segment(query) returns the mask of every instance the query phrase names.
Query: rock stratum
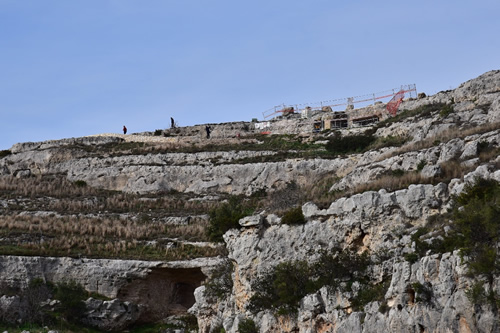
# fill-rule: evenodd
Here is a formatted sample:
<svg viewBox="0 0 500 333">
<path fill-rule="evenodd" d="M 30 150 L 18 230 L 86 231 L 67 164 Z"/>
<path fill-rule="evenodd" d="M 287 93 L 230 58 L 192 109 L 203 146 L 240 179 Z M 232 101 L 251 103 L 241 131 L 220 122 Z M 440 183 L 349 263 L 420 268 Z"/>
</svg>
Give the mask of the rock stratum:
<svg viewBox="0 0 500 333">
<path fill-rule="evenodd" d="M 403 102 L 396 118 L 383 113 L 383 104 L 355 110 L 358 114 L 368 114 L 377 108 L 382 120 L 370 126 L 313 132 L 313 124 L 326 117 L 324 112 L 307 119 L 291 116 L 266 122 L 237 122 L 212 125 L 212 139 L 204 139 L 204 124 L 129 135 L 110 134 L 33 143 L 19 143 L 0 155 L 0 231 L 0 292 L 0 320 L 12 323 L 29 318 L 25 294 L 35 280 L 54 283 L 72 281 L 83 287 L 91 296 L 85 300 L 86 311 L 79 322 L 106 331 L 121 331 L 138 324 L 175 320 L 184 315 L 196 316 L 199 332 L 360 332 L 499 332 L 500 261 L 497 257 L 500 235 L 487 238 L 493 258 L 491 270 L 474 271 L 474 251 L 464 252 L 463 245 L 435 247 L 457 236 L 454 220 L 460 210 L 458 197 L 469 190 L 480 180 L 500 183 L 500 71 L 491 71 L 460 85 L 457 89 Z M 330 285 L 320 285 L 302 294 L 291 310 L 290 303 L 255 305 L 261 279 L 278 267 L 318 267 L 327 254 L 340 259 L 343 253 L 366 259 L 364 268 L 343 275 L 338 266 L 332 266 Z M 211 228 L 216 208 L 237 198 L 248 203 L 261 198 L 251 214 L 223 233 L 223 245 L 203 236 Z M 368 148 L 342 153 L 332 151 L 332 143 L 341 138 L 353 138 L 357 135 L 373 139 Z M 223 292 L 213 295 L 213 285 L 221 287 L 221 265 L 230 265 Z M 304 220 L 298 223 L 287 221 L 286 212 L 297 205 Z M 275 283 L 274 288 L 288 298 L 295 287 Z"/>
</svg>

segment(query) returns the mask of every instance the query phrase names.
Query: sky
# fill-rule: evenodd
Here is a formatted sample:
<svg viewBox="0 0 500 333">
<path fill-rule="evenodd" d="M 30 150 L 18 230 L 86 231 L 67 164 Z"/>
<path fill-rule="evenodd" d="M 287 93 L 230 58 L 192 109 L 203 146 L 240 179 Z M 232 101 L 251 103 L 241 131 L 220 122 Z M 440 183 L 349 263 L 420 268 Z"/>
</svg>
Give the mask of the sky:
<svg viewBox="0 0 500 333">
<path fill-rule="evenodd" d="M 257 119 L 262 120 L 264 112 L 279 104 L 302 104 L 373 93 L 408 84 L 416 84 L 417 90 L 429 94 L 455 88 L 461 83 L 494 69 L 500 69 L 500 0 L 413 1 L 333 0 L 64 0 L 0 0 L 0 150 L 9 149 L 14 143 L 43 141 L 105 133 L 121 133 L 124 124 L 131 133 L 170 128 L 170 116 L 181 126 Z"/>
</svg>

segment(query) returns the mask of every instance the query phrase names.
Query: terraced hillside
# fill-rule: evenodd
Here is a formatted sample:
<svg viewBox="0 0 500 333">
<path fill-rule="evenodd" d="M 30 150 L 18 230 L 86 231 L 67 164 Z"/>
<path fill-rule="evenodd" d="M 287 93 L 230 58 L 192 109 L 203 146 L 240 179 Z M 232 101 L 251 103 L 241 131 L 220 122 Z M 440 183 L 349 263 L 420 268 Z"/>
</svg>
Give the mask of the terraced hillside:
<svg viewBox="0 0 500 333">
<path fill-rule="evenodd" d="M 254 328 L 260 332 L 427 331 L 477 331 L 492 332 L 498 329 L 500 290 L 497 224 L 500 136 L 500 71 L 491 71 L 455 89 L 415 100 L 404 100 L 396 117 L 389 117 L 371 126 L 313 132 L 313 123 L 326 115 L 320 113 L 310 120 L 292 116 L 263 123 L 247 122 L 212 124 L 212 138 L 204 138 L 204 124 L 128 135 L 108 134 L 35 143 L 20 143 L 0 153 L 0 299 L 0 320 L 11 329 L 21 322 L 59 327 L 63 330 L 120 330 L 157 323 L 153 331 L 174 329 L 235 332 Z M 470 249 L 478 246 L 466 237 L 477 229 L 463 229 L 465 218 L 458 213 L 457 202 L 466 208 L 478 179 L 483 179 L 493 220 L 481 240 L 492 249 L 486 259 Z M 77 315 L 65 313 L 66 304 L 57 292 L 67 286 L 84 301 Z M 491 272 L 468 266 L 466 258 L 489 260 Z M 299 280 L 278 280 L 295 274 Z M 360 265 L 345 266 L 345 260 Z M 58 301 L 46 303 L 47 297 Z"/>
</svg>

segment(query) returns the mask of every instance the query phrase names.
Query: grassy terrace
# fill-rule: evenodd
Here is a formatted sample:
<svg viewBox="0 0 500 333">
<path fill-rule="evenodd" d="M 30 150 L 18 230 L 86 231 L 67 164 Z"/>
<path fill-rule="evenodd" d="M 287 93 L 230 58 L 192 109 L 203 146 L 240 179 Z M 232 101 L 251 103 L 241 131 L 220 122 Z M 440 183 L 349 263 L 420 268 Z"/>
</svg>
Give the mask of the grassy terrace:
<svg viewBox="0 0 500 333">
<path fill-rule="evenodd" d="M 163 193 L 143 196 L 96 189 L 88 186 L 83 181 L 73 183 L 66 180 L 63 175 L 24 178 L 0 177 L 0 253 L 20 255 L 73 256 L 154 260 L 174 260 L 223 254 L 223 247 L 199 246 L 191 242 L 208 242 L 213 240 L 210 231 L 210 221 L 206 218 L 193 218 L 187 223 L 179 224 L 166 223 L 166 217 L 181 217 L 210 215 L 213 220 L 215 212 L 224 212 L 224 199 L 237 200 L 235 206 L 248 214 L 259 210 L 282 215 L 308 201 L 313 201 L 321 207 L 328 207 L 331 202 L 340 197 L 383 188 L 392 191 L 417 183 L 435 183 L 461 177 L 476 166 L 464 166 L 458 161 L 450 161 L 441 165 L 442 175 L 438 178 L 424 179 L 418 171 L 388 173 L 369 183 L 341 192 L 329 192 L 331 185 L 338 181 L 334 176 L 322 175 L 302 187 L 292 182 L 272 193 L 261 192 L 249 198 L 221 196 L 217 201 L 203 201 L 182 193 Z M 168 153 L 176 152 L 191 153 L 206 151 L 274 151 L 275 155 L 267 155 L 221 163 L 249 163 L 282 161 L 288 158 L 333 158 L 385 147 L 395 147 L 380 159 L 411 151 L 427 148 L 452 139 L 499 129 L 500 124 L 487 124 L 467 129 L 452 128 L 436 136 L 417 143 L 407 143 L 408 137 L 374 137 L 376 130 L 410 117 L 421 118 L 439 115 L 444 117 L 453 112 L 453 106 L 444 104 L 436 104 L 405 112 L 378 124 L 361 134 L 343 137 L 333 132 L 315 133 L 308 137 L 293 135 L 253 135 L 229 143 L 215 140 L 199 145 L 178 145 L 171 143 L 158 143 L 126 142 L 94 146 L 81 145 L 61 148 L 72 152 L 72 156 L 117 156 L 133 154 Z M 481 163 L 493 160 L 500 152 L 498 148 L 484 147 L 479 157 Z M 10 152 L 3 151 L 0 158 L 8 157 Z M 327 144 L 314 144 L 323 140 L 327 140 Z"/>
<path fill-rule="evenodd" d="M 0 253 L 20 255 L 79 256 L 106 258 L 120 258 L 161 260 L 173 260 L 222 254 L 220 248 L 194 246 L 183 242 L 206 242 L 207 238 L 205 230 L 208 223 L 206 219 L 193 219 L 186 225 L 167 224 L 162 218 L 170 216 L 203 215 L 217 204 L 213 202 L 190 201 L 188 196 L 177 194 L 167 194 L 147 197 L 94 189 L 80 182 L 74 183 L 69 182 L 62 177 L 47 176 L 21 179 L 10 177 L 0 177 L 0 198 L 7 206 L 4 210 L 0 219 Z"/>
</svg>

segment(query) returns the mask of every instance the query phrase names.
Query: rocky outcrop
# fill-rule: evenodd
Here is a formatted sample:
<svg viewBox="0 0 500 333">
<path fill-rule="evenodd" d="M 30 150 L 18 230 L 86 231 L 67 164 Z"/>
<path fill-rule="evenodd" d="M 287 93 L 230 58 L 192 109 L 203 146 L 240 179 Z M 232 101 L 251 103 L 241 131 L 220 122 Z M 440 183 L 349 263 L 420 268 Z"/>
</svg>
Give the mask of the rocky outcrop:
<svg viewBox="0 0 500 333">
<path fill-rule="evenodd" d="M 229 252 L 229 258 L 236 264 L 233 276 L 234 286 L 231 295 L 221 302 L 215 302 L 204 296 L 202 286 L 195 291 L 196 303 L 190 311 L 197 315 L 201 332 L 210 332 L 214 326 L 222 324 L 227 332 L 238 332 L 238 321 L 248 317 L 253 318 L 260 328 L 260 332 L 392 332 L 411 331 L 434 332 L 496 332 L 499 328 L 497 310 L 486 305 L 480 308 L 474 307 L 466 296 L 466 292 L 473 285 L 473 278 L 468 275 L 463 260 L 457 252 L 425 256 L 412 264 L 403 259 L 405 253 L 413 253 L 415 245 L 410 235 L 435 215 L 443 213 L 448 209 L 451 198 L 450 193 L 460 193 L 466 183 L 472 183 L 479 176 L 500 181 L 500 171 L 482 166 L 466 176 L 464 181 L 456 179 L 449 183 L 412 185 L 407 189 L 391 192 L 383 190 L 376 192 L 371 191 L 336 200 L 326 209 L 320 209 L 311 202 L 301 207 L 308 222 L 301 226 L 278 225 L 274 216 L 262 216 L 242 220 L 243 230 L 229 230 L 224 236 Z M 368 303 L 362 311 L 353 312 L 349 299 L 349 295 L 323 287 L 319 291 L 304 298 L 296 316 L 285 318 L 277 317 L 267 310 L 252 315 L 248 310 L 249 300 L 252 294 L 252 281 L 265 271 L 281 262 L 299 260 L 316 261 L 322 251 L 339 248 L 384 255 L 390 258 L 371 266 L 371 280 L 380 282 L 386 280 L 391 281 L 384 297 L 384 310 L 380 301 Z M 489 285 L 496 293 L 500 293 L 500 276 Z M 415 285 L 423 287 L 415 291 Z M 266 223 L 267 218 L 273 223 Z"/>
<path fill-rule="evenodd" d="M 75 158 L 69 157 L 58 163 L 53 162 L 54 156 L 60 153 L 49 150 L 44 150 L 10 155 L 0 160 L 0 170 L 4 169 L 4 173 L 16 176 L 38 174 L 66 174 L 70 181 L 84 181 L 91 186 L 111 190 L 138 193 L 168 192 L 172 190 L 199 194 L 216 192 L 249 195 L 261 189 L 271 189 L 293 181 L 303 185 L 312 176 L 344 169 L 350 164 L 349 160 L 328 160 L 320 159 L 304 160 L 300 159 L 266 163 L 239 163 L 239 160 L 248 159 L 275 154 L 272 152 L 254 152 L 248 151 L 187 154 L 181 153 L 146 155 L 132 155 L 113 157 Z"/>
<path fill-rule="evenodd" d="M 479 162 L 479 147 L 482 145 L 497 149 L 500 145 L 500 130 L 495 130 L 485 133 L 468 136 L 463 139 L 458 138 L 427 148 L 413 151 L 405 152 L 392 156 L 392 152 L 389 150 L 384 154 L 379 155 L 377 159 L 368 159 L 361 155 L 355 168 L 332 186 L 331 190 L 342 190 L 355 187 L 355 186 L 368 183 L 376 179 L 382 175 L 390 175 L 393 171 L 414 172 L 420 172 L 422 176 L 431 180 L 435 177 L 440 175 L 440 166 L 445 163 L 458 161 L 467 166 L 477 166 Z M 419 170 L 419 165 L 425 166 Z M 392 150 L 397 152 L 397 147 Z"/>
<path fill-rule="evenodd" d="M 240 323 L 249 318 L 254 320 L 261 332 L 495 332 L 500 331 L 498 305 L 491 303 L 472 304 L 468 292 L 479 285 L 487 295 L 500 294 L 500 277 L 494 274 L 488 279 L 467 274 L 467 259 L 457 251 L 445 252 L 419 251 L 419 243 L 442 239 L 450 230 L 445 214 L 451 209 L 454 198 L 478 177 L 500 181 L 500 71 L 491 71 L 450 91 L 403 101 L 398 117 L 371 128 L 376 137 L 390 141 L 396 136 L 406 140 L 402 147 L 391 146 L 334 158 L 290 158 L 310 153 L 258 148 L 264 134 L 297 134 L 292 137 L 304 143 L 315 143 L 314 151 L 318 157 L 334 132 L 313 133 L 313 125 L 322 115 L 304 120 L 293 114 L 270 121 L 211 124 L 212 138 L 205 139 L 205 124 L 129 135 L 106 134 L 90 137 L 17 144 L 0 156 L 0 175 L 5 182 L 0 200 L 0 213 L 13 220 L 34 217 L 41 225 L 46 219 L 87 218 L 133 221 L 175 230 L 170 234 L 127 239 L 132 244 L 168 244 L 160 250 L 169 251 L 169 243 L 181 243 L 191 255 L 201 247 L 218 247 L 200 236 L 208 222 L 208 210 L 226 194 L 249 196 L 258 192 L 276 193 L 291 183 L 310 186 L 327 178 L 331 191 L 344 196 L 320 207 L 311 201 L 301 206 L 306 223 L 301 225 L 284 225 L 280 216 L 263 212 L 239 220 L 240 229 L 229 230 L 223 235 L 228 256 L 234 265 L 230 295 L 218 299 L 205 293 L 211 284 L 202 285 L 226 258 L 204 258 L 177 262 L 22 256 L 0 256 L 0 286 L 5 292 L 0 298 L 0 320 L 14 323 L 28 316 L 22 293 L 35 278 L 55 283 L 74 281 L 89 292 L 106 296 L 109 300 L 87 298 L 84 322 L 102 330 L 123 330 L 136 322 L 155 322 L 188 312 L 196 315 L 200 332 L 213 332 L 217 327 L 236 333 Z M 296 314 L 284 317 L 267 310 L 251 312 L 249 306 L 256 280 L 278 264 L 298 260 L 314 264 L 325 252 L 348 251 L 369 254 L 370 260 L 363 281 L 345 278 L 337 281 L 342 288 L 323 287 L 303 297 Z M 33 195 L 29 191 L 38 178 L 46 182 L 63 179 L 53 187 L 75 182 L 75 188 L 89 190 L 81 197 L 76 189 L 71 211 L 64 194 L 54 195 L 48 190 Z M 45 235 L 34 235 L 30 224 L 20 233 L 12 222 L 4 224 L 10 235 L 1 238 L 3 246 L 19 245 L 26 241 L 43 245 Z M 415 176 L 416 182 L 393 192 L 381 185 L 374 190 L 358 193 L 357 186 L 374 183 L 390 176 Z M 108 198 L 108 191 L 98 191 L 93 188 L 139 194 L 113 197 L 115 201 L 134 196 L 133 204 L 114 210 L 118 205 L 97 205 Z M 382 103 L 350 111 L 351 118 L 378 114 L 383 120 L 388 116 Z M 360 306 L 352 301 L 370 286 L 383 286 L 383 295 Z M 342 131 L 342 135 L 364 134 L 367 128 L 359 124 Z M 183 238 L 181 227 L 204 225 Z M 429 225 L 434 228 L 421 238 L 422 227 Z M 50 308 L 56 304 L 54 300 L 44 300 L 42 305 Z M 450 166 L 461 170 L 459 175 L 450 176 Z M 211 150 L 219 144 L 222 151 L 201 151 L 209 146 Z M 193 200 L 193 206 L 177 204 L 185 200 Z M 24 193 L 12 189 L 24 183 Z M 119 234 L 112 241 L 122 242 Z"/>
<path fill-rule="evenodd" d="M 85 303 L 87 311 L 82 321 L 84 324 L 106 331 L 120 331 L 135 323 L 141 316 L 141 314 L 144 308 L 129 302 L 121 302 L 120 300 L 116 299 L 109 301 L 98 300 L 90 297 Z"/>
<path fill-rule="evenodd" d="M 189 261 L 163 262 L 124 260 L 86 259 L 38 257 L 0 256 L 0 266 L 2 273 L 0 277 L 0 285 L 13 290 L 26 289 L 31 281 L 38 279 L 54 283 L 73 282 L 83 287 L 90 293 L 95 293 L 108 297 L 110 301 L 91 299 L 87 300 L 87 314 L 83 321 L 96 327 L 106 330 L 120 330 L 139 320 L 144 321 L 155 321 L 179 313 L 183 313 L 194 304 L 194 291 L 205 279 L 210 269 L 220 261 L 218 258 L 202 258 Z M 0 302 L 0 314 L 6 315 L 10 313 L 15 319 L 22 318 L 23 308 L 18 298 L 11 298 L 4 296 Z"/>
<path fill-rule="evenodd" d="M 440 115 L 439 109 L 425 117 L 414 116 L 402 121 L 380 129 L 376 132 L 378 136 L 402 136 L 410 138 L 414 142 L 418 142 L 425 139 L 434 137 L 444 132 L 453 127 L 457 127 L 465 129 L 484 124 L 492 124 L 500 122 L 500 71 L 497 70 L 488 72 L 474 79 L 468 81 L 460 85 L 457 89 L 441 92 L 437 94 L 416 100 L 408 100 L 403 102 L 400 107 L 401 111 L 408 110 L 412 110 L 434 104 L 449 104 L 454 111 L 447 115 Z"/>
</svg>

